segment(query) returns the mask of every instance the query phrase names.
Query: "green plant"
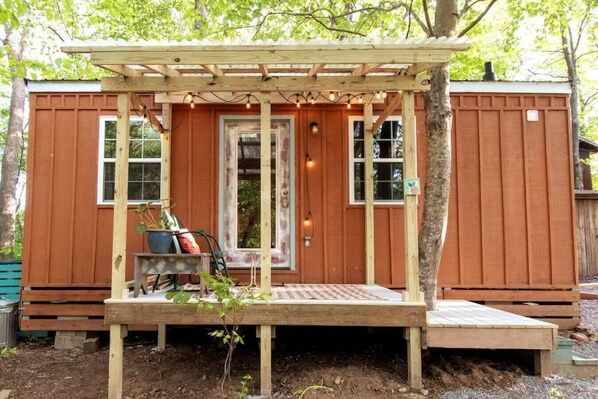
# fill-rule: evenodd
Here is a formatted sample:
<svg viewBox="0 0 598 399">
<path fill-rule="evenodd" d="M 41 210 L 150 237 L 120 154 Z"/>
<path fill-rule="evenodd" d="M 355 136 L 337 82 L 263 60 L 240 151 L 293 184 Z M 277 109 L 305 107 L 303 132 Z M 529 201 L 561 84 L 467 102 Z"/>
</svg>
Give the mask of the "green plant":
<svg viewBox="0 0 598 399">
<path fill-rule="evenodd" d="M 0 350 L 0 357 L 3 358 L 9 357 L 9 356 L 18 354 L 17 353 L 17 349 L 16 347 L 12 348 L 5 347 L 1 349 Z"/>
<path fill-rule="evenodd" d="M 140 203 L 137 208 L 132 211 L 139 216 L 140 220 L 137 224 L 136 229 L 138 233 L 143 233 L 149 230 L 168 230 L 173 224 L 168 214 L 168 210 L 173 206 L 165 206 L 161 205 L 159 213 L 156 217 L 152 212 L 152 202 Z"/>
<path fill-rule="evenodd" d="M 236 391 L 235 394 L 238 398 L 243 399 L 247 398 L 249 393 L 248 382 L 252 379 L 251 375 L 247 374 L 242 378 L 241 383 L 241 389 L 240 391 Z"/>
<path fill-rule="evenodd" d="M 312 391 L 322 391 L 325 393 L 329 393 L 333 392 L 333 388 L 321 385 L 311 385 L 304 389 L 295 391 L 294 394 L 299 399 L 303 399 L 307 392 Z"/>
<path fill-rule="evenodd" d="M 211 331 L 209 335 L 221 341 L 227 348 L 227 354 L 225 360 L 223 374 L 220 384 L 222 398 L 226 397 L 224 388 L 226 381 L 230 379 L 230 374 L 234 350 L 239 344 L 244 345 L 243 337 L 239 332 L 240 324 L 243 318 L 243 310 L 249 307 L 257 301 L 269 299 L 270 294 L 259 292 L 250 286 L 236 286 L 234 280 L 221 274 L 214 276 L 207 273 L 200 274 L 201 279 L 207 283 L 208 289 L 214 293 L 214 299 L 196 298 L 197 302 L 191 302 L 194 296 L 192 293 L 183 291 L 174 291 L 167 293 L 166 298 L 178 304 L 188 304 L 195 307 L 200 314 L 205 311 L 214 312 L 221 321 L 221 328 Z M 243 389 L 247 388 L 246 385 L 249 380 L 244 378 L 242 383 Z"/>
</svg>

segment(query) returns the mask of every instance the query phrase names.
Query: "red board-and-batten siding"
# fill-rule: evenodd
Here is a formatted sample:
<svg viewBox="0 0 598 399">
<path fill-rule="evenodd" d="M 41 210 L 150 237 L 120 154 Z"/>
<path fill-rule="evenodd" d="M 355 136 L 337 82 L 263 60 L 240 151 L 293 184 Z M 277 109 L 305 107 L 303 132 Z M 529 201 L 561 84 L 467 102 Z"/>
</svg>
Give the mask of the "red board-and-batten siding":
<svg viewBox="0 0 598 399">
<path fill-rule="evenodd" d="M 453 168 L 448 230 L 440 274 L 441 286 L 458 288 L 573 288 L 577 283 L 568 101 L 567 94 L 454 93 L 451 97 L 454 113 L 452 142 Z M 116 96 L 98 93 L 32 93 L 26 212 L 23 287 L 108 287 L 111 277 L 112 207 L 97 204 L 98 135 L 100 115 L 116 115 Z M 316 165 L 309 172 L 311 207 L 316 227 L 311 248 L 302 247 L 302 223 L 296 223 L 296 266 L 294 270 L 274 271 L 274 283 L 364 283 L 364 206 L 349 205 L 348 115 L 360 115 L 360 110 L 342 107 L 306 106 L 301 108 L 273 105 L 273 114 L 293 115 L 295 119 L 296 220 L 302 220 L 306 214 L 304 155 L 308 150 Z M 187 106 L 175 105 L 172 120 L 172 197 L 176 212 L 193 228 L 218 232 L 218 210 L 219 119 L 221 115 L 258 115 L 257 110 L 225 105 L 201 105 L 192 110 Z M 399 205 L 375 205 L 375 242 L 376 283 L 392 287 L 404 286 L 403 255 L 403 207 Z M 425 167 L 425 143 L 423 99 L 416 96 L 419 173 L 423 180 Z M 128 227 L 128 279 L 132 278 L 132 253 L 145 251 L 143 237 L 135 232 L 136 215 L 130 213 Z M 539 110 L 539 122 L 527 122 L 525 113 L 529 108 Z M 316 136 L 306 134 L 312 121 L 319 122 L 321 133 Z"/>
</svg>

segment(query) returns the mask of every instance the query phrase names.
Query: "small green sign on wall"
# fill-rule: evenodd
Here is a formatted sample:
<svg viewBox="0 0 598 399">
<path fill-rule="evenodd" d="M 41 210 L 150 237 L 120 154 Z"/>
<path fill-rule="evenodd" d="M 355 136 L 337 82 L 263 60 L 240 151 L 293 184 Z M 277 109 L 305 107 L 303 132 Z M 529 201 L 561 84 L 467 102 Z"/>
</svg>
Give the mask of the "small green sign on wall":
<svg viewBox="0 0 598 399">
<path fill-rule="evenodd" d="M 411 196 L 420 194 L 420 182 L 419 178 L 406 178 L 404 181 L 404 195 L 407 196 L 411 195 Z"/>
</svg>

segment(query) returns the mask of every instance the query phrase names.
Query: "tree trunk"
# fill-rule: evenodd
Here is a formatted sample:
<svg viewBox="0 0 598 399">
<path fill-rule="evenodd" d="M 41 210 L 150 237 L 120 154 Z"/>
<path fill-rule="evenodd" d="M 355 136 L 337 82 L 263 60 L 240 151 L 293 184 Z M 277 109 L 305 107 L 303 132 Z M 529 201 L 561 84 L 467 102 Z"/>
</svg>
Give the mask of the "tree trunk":
<svg viewBox="0 0 598 399">
<path fill-rule="evenodd" d="M 0 249 L 10 248 L 14 247 L 15 221 L 15 215 L 18 201 L 16 195 L 19 171 L 19 156 L 22 143 L 22 132 L 24 124 L 24 111 L 26 95 L 26 87 L 24 78 L 19 76 L 15 64 L 21 61 L 24 53 L 25 41 L 24 35 L 19 38 L 18 32 L 8 27 L 5 44 L 8 48 L 8 57 L 13 60 L 11 69 L 12 79 L 12 90 L 7 134 L 2 163 L 0 186 Z M 1 253 L 0 259 L 9 259 L 13 257 L 12 253 Z"/>
<path fill-rule="evenodd" d="M 577 190 L 583 189 L 582 172 L 580 161 L 579 150 L 580 122 L 579 124 L 579 83 L 577 71 L 577 63 L 575 51 L 572 41 L 571 30 L 563 30 L 561 34 L 563 49 L 563 54 L 567 67 L 568 76 L 571 87 L 571 95 L 570 99 L 571 113 L 572 135 L 573 162 L 574 180 L 574 188 Z"/>
<path fill-rule="evenodd" d="M 448 212 L 451 172 L 451 135 L 452 117 L 449 93 L 449 65 L 440 67 L 430 70 L 431 90 L 424 93 L 425 119 L 427 142 L 427 164 L 423 216 L 419 234 L 420 283 L 425 295 L 425 300 L 430 310 L 436 310 L 437 279 L 448 219 Z"/>
<path fill-rule="evenodd" d="M 447 227 L 451 172 L 451 134 L 452 118 L 449 88 L 450 83 L 449 64 L 429 70 L 431 85 L 430 91 L 424 92 L 425 121 L 427 140 L 427 163 L 423 217 L 420 228 L 419 243 L 420 283 L 425 295 L 425 300 L 429 310 L 435 310 L 439 268 Z M 432 36 L 453 36 L 456 26 L 458 13 L 456 0 L 437 2 Z"/>
</svg>

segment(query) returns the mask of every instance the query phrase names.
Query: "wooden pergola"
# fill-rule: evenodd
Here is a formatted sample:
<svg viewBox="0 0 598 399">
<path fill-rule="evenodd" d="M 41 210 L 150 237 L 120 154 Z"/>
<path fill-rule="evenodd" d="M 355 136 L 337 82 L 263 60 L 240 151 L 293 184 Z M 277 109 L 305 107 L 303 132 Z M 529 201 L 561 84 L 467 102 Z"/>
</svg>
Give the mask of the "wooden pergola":
<svg viewBox="0 0 598 399">
<path fill-rule="evenodd" d="M 365 135 L 365 212 L 366 284 L 374 284 L 374 235 L 373 134 L 402 101 L 404 179 L 417 179 L 414 92 L 428 90 L 430 85 L 426 70 L 450 62 L 452 51 L 463 51 L 470 47 L 467 40 L 458 37 L 373 43 L 362 41 L 290 43 L 210 43 L 204 42 L 119 44 L 81 44 L 63 47 L 63 52 L 89 54 L 92 64 L 113 72 L 118 76 L 102 78 L 102 91 L 118 93 L 116 166 L 115 179 L 111 299 L 119 299 L 128 294 L 125 284 L 129 126 L 131 100 L 163 133 L 162 186 L 161 198 L 170 198 L 170 103 L 164 105 L 161 124 L 139 100 L 135 93 L 153 93 L 173 102 L 182 102 L 186 93 L 249 93 L 259 99 L 262 137 L 268 137 L 271 123 L 271 105 L 296 93 L 326 93 L 336 91 L 365 95 L 363 108 Z M 270 141 L 261 139 L 261 290 L 271 293 L 271 214 L 270 180 L 271 174 Z M 406 292 L 403 297 L 406 301 L 423 302 L 419 285 L 417 207 L 417 195 L 405 195 L 404 204 Z M 123 362 L 123 340 L 126 335 L 126 325 L 110 324 L 109 398 L 122 398 Z M 421 387 L 421 327 L 407 327 L 409 382 L 414 387 Z M 271 325 L 261 325 L 261 395 L 271 395 Z M 373 94 L 379 92 L 400 92 L 388 104 L 374 124 L 372 106 Z"/>
</svg>

